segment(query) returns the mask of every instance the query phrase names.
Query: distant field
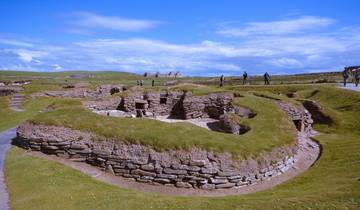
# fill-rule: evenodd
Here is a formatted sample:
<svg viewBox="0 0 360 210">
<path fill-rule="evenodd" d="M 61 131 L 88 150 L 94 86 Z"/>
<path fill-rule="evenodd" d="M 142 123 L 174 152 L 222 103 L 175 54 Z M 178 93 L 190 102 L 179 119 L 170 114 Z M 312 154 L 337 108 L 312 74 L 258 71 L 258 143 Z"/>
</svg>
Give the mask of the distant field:
<svg viewBox="0 0 360 210">
<path fill-rule="evenodd" d="M 126 84 L 136 84 L 136 80 L 144 79 L 146 85 L 151 85 L 151 81 L 155 79 L 157 85 L 163 85 L 165 81 L 172 81 L 176 80 L 179 82 L 187 82 L 210 85 L 219 85 L 219 77 L 193 77 L 171 78 L 145 78 L 141 75 L 121 72 L 101 71 L 95 71 L 91 72 L 87 71 L 78 71 L 56 72 L 51 73 L 45 72 L 30 72 L 8 71 L 0 71 L 0 81 L 5 81 L 21 79 L 55 79 L 53 78 L 61 79 L 65 79 L 72 81 L 77 81 L 78 79 L 68 78 L 72 75 L 80 75 L 85 76 L 84 80 L 96 83 L 100 80 L 111 82 L 122 82 Z M 342 81 L 342 77 L 340 72 L 330 72 L 326 73 L 316 73 L 292 75 L 272 75 L 272 84 L 291 84 L 314 83 L 336 83 Z M 225 85 L 231 85 L 242 84 L 242 72 L 239 72 L 239 76 L 227 77 L 225 79 Z M 255 85 L 263 84 L 263 76 L 249 75 L 248 84 Z"/>
</svg>

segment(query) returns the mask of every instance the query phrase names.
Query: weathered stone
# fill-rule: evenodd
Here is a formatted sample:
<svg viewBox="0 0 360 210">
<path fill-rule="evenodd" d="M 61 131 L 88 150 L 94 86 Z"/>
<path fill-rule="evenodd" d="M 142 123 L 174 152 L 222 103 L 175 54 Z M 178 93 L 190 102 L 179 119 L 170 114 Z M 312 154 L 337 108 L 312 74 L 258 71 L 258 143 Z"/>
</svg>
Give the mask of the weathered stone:
<svg viewBox="0 0 360 210">
<path fill-rule="evenodd" d="M 50 146 L 46 145 L 42 147 L 42 149 L 47 150 L 58 150 L 59 148 L 55 146 Z"/>
<path fill-rule="evenodd" d="M 206 174 L 215 174 L 219 171 L 217 169 L 213 168 L 201 168 L 201 173 Z"/>
<path fill-rule="evenodd" d="M 168 179 L 162 178 L 154 178 L 154 180 L 152 181 L 164 184 L 166 184 L 172 182 Z"/>
<path fill-rule="evenodd" d="M 205 166 L 206 162 L 206 160 L 190 160 L 190 163 L 188 163 L 192 166 L 201 166 L 199 167 L 204 166 Z"/>
<path fill-rule="evenodd" d="M 187 165 L 177 164 L 172 164 L 172 166 L 170 166 L 174 169 L 179 170 L 188 170 L 189 167 Z"/>
<path fill-rule="evenodd" d="M 114 175 L 115 174 L 113 169 L 111 165 L 106 165 L 106 172 L 110 173 Z"/>
<path fill-rule="evenodd" d="M 131 163 L 127 163 L 126 166 L 126 168 L 131 169 L 137 169 L 141 167 L 139 166 Z"/>
<path fill-rule="evenodd" d="M 177 170 L 169 168 L 166 168 L 162 171 L 167 174 L 183 175 L 187 174 L 187 171 L 185 170 Z"/>
<path fill-rule="evenodd" d="M 178 177 L 176 175 L 166 174 L 157 174 L 156 177 L 161 178 L 170 179 L 174 179 Z"/>
<path fill-rule="evenodd" d="M 149 164 L 147 165 L 142 165 L 140 168 L 147 171 L 154 171 L 155 169 L 155 167 L 153 165 Z"/>
<path fill-rule="evenodd" d="M 214 190 L 215 188 L 215 184 L 203 184 L 205 185 L 200 185 L 199 188 L 205 190 Z"/>
<path fill-rule="evenodd" d="M 237 181 L 236 186 L 246 186 L 249 184 L 246 182 L 238 182 Z"/>
<path fill-rule="evenodd" d="M 155 173 L 146 171 L 139 169 L 134 169 L 136 170 L 132 170 L 131 173 L 132 174 L 136 175 L 145 176 L 155 177 L 156 175 Z"/>
<path fill-rule="evenodd" d="M 243 177 L 239 175 L 234 175 L 236 176 L 231 176 L 227 177 L 229 180 L 240 179 Z"/>
<path fill-rule="evenodd" d="M 140 178 L 136 178 L 136 181 L 144 183 L 151 183 L 152 181 L 152 180 L 141 177 Z"/>
<path fill-rule="evenodd" d="M 196 172 L 200 171 L 201 168 L 197 166 L 188 166 L 187 170 Z"/>
<path fill-rule="evenodd" d="M 230 188 L 231 188 L 235 186 L 237 184 L 233 183 L 223 183 L 225 184 L 221 184 L 215 185 L 216 190 L 217 189 Z"/>
<path fill-rule="evenodd" d="M 241 181 L 241 179 L 231 179 L 233 180 L 229 180 L 229 182 L 234 183 L 242 182 Z"/>
<path fill-rule="evenodd" d="M 239 175 L 239 172 L 233 171 L 219 171 L 217 174 L 217 176 L 224 177 L 228 177 L 235 176 Z"/>
<path fill-rule="evenodd" d="M 114 172 L 124 174 L 129 174 L 130 172 L 130 170 L 126 169 L 114 168 L 114 170 L 113 168 Z"/>
<path fill-rule="evenodd" d="M 74 150 L 83 150 L 87 148 L 87 146 L 86 145 L 78 144 L 71 144 L 70 148 Z"/>
<path fill-rule="evenodd" d="M 111 151 L 107 150 L 94 149 L 92 152 L 96 155 L 106 157 L 110 157 L 111 153 Z"/>
<path fill-rule="evenodd" d="M 226 178 L 220 179 L 210 178 L 210 183 L 215 184 L 221 184 L 228 183 L 228 180 Z"/>
<path fill-rule="evenodd" d="M 188 183 L 184 182 L 176 182 L 175 185 L 176 187 L 181 188 L 192 188 L 192 185 Z"/>
</svg>

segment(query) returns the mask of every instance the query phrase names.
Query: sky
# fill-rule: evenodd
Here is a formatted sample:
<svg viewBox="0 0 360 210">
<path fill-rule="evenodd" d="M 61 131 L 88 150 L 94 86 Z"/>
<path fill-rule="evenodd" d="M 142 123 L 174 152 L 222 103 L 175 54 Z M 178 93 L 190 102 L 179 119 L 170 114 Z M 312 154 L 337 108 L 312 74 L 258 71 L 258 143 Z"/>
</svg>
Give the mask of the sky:
<svg viewBox="0 0 360 210">
<path fill-rule="evenodd" d="M 241 75 L 245 71 L 254 75 L 262 74 L 266 71 L 272 74 L 286 74 L 311 73 L 329 71 L 339 71 L 348 66 L 360 64 L 360 0 L 354 0 L 300 0 L 254 0 L 250 1 L 230 0 L 188 0 L 176 1 L 154 0 L 150 1 L 90 0 L 66 0 L 58 1 L 52 0 L 40 1 L 0 0 L 0 70 L 45 71 L 89 70 L 94 71 L 106 70 L 131 72 L 135 73 L 180 71 L 183 75 L 194 76 Z"/>
</svg>

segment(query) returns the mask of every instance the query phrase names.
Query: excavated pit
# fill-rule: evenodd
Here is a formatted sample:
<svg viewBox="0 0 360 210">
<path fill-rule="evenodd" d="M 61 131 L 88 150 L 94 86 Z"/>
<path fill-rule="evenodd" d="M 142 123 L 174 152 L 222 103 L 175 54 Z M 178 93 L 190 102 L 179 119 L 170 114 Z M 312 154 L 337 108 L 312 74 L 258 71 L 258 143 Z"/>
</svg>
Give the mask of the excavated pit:
<svg viewBox="0 0 360 210">
<path fill-rule="evenodd" d="M 323 113 L 322 110 L 321 106 L 316 103 L 316 102 L 309 100 L 304 100 L 306 101 L 302 101 L 303 106 L 310 112 L 314 121 L 314 123 L 320 124 L 331 125 L 335 122 L 328 116 Z"/>
</svg>

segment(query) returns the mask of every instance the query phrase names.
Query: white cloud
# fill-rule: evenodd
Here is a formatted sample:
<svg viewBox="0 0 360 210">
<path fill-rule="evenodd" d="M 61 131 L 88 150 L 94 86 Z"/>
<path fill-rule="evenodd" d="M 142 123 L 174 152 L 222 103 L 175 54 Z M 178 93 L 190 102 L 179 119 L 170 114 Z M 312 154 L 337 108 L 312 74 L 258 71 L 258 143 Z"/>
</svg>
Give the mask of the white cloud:
<svg viewBox="0 0 360 210">
<path fill-rule="evenodd" d="M 53 64 L 52 67 L 56 70 L 58 71 L 62 69 L 62 67 L 61 66 L 57 64 Z"/>
<path fill-rule="evenodd" d="M 287 68 L 288 69 L 295 68 L 299 68 L 303 67 L 303 63 L 296 59 L 290 58 L 280 58 L 276 59 L 273 59 L 269 60 L 269 64 L 271 64 L 277 67 Z"/>
<path fill-rule="evenodd" d="M 31 50 L 23 49 L 15 49 L 13 50 L 9 50 L 18 55 L 21 60 L 28 63 L 32 62 L 37 63 L 41 63 L 41 61 L 37 59 L 45 56 L 48 54 L 47 52 Z"/>
<path fill-rule="evenodd" d="M 121 31 L 139 31 L 155 27 L 161 23 L 160 21 L 149 20 L 137 19 L 132 19 L 114 16 L 106 16 L 88 12 L 76 12 L 71 15 L 72 17 L 70 24 L 73 26 L 67 31 L 86 34 L 90 33 L 91 29 L 107 29 Z"/>
<path fill-rule="evenodd" d="M 25 47 L 32 47 L 35 46 L 31 43 L 23 41 L 12 39 L 0 38 L 0 44 L 10 45 L 14 46 Z"/>
<path fill-rule="evenodd" d="M 62 45 L 38 43 L 28 48 L 0 49 L 0 62 L 3 68 L 16 68 L 20 70 L 29 69 L 58 71 L 59 70 L 115 70 L 142 73 L 146 71 L 157 72 L 180 71 L 188 75 L 213 75 L 220 74 L 229 75 L 240 74 L 245 69 L 251 74 L 261 74 L 265 71 L 272 73 L 295 73 L 313 71 L 324 69 L 333 70 L 342 66 L 357 64 L 360 53 L 360 30 L 353 28 L 332 29 L 332 31 L 320 32 L 285 34 L 280 35 L 248 36 L 234 39 L 212 40 L 204 40 L 198 43 L 178 44 L 157 40 L 141 38 L 119 39 L 92 39 L 84 40 L 73 43 L 66 43 Z"/>
<path fill-rule="evenodd" d="M 225 26 L 216 32 L 221 35 L 228 36 L 239 36 L 260 35 L 277 35 L 290 34 L 302 32 L 311 29 L 316 29 L 327 26 L 331 25 L 335 22 L 333 19 L 320 17 L 308 16 L 305 16 L 294 19 L 282 20 L 278 21 L 266 22 L 253 22 L 249 23 L 244 27 Z"/>
</svg>

